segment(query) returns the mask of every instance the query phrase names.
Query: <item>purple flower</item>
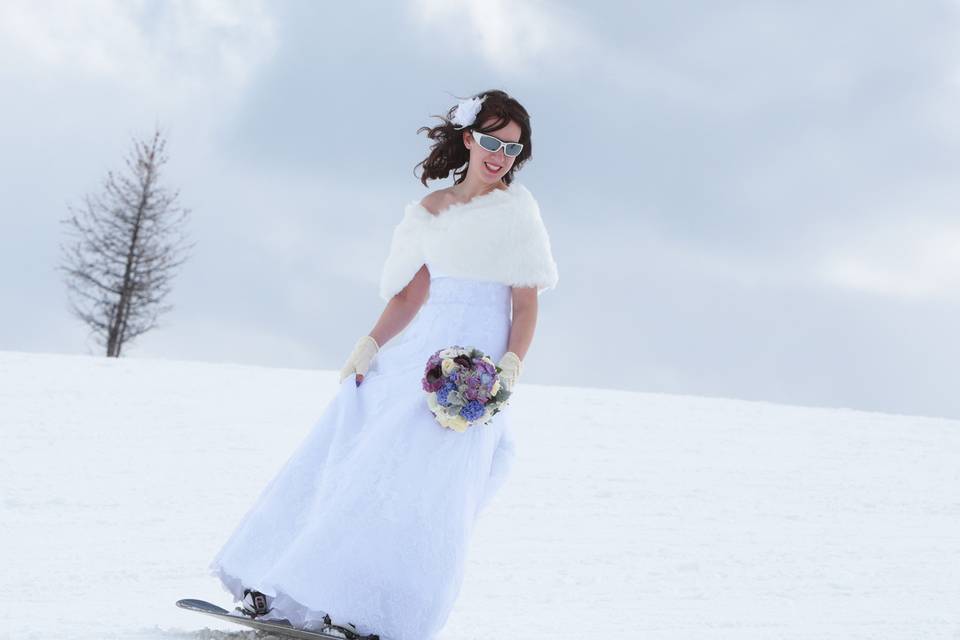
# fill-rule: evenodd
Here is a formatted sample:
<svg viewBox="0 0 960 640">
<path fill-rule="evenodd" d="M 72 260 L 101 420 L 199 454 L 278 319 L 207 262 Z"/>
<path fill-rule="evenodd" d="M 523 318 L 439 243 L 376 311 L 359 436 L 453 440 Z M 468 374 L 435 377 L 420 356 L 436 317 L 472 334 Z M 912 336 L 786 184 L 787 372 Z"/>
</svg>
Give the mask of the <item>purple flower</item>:
<svg viewBox="0 0 960 640">
<path fill-rule="evenodd" d="M 428 368 L 421 382 L 423 390 L 429 392 L 435 392 L 444 384 L 444 380 L 440 364 L 435 365 L 435 366 Z"/>
</svg>

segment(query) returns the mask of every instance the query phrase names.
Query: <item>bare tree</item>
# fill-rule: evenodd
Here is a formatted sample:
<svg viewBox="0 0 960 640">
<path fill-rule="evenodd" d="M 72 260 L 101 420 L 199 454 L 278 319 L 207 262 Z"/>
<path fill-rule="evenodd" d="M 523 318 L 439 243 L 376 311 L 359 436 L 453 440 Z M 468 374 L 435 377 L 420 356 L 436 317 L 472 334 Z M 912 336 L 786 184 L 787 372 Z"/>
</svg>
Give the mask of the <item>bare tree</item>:
<svg viewBox="0 0 960 640">
<path fill-rule="evenodd" d="M 61 245 L 63 260 L 58 269 L 63 271 L 72 313 L 88 325 L 109 357 L 119 357 L 124 345 L 157 325 L 158 316 L 172 309 L 172 305 L 164 305 L 175 269 L 187 258 L 183 253 L 194 245 L 186 245 L 183 225 L 190 210 L 176 206 L 179 190 L 172 193 L 159 185 L 160 169 L 168 161 L 164 152 L 165 142 L 157 129 L 151 140 L 133 140 L 134 148 L 126 160 L 128 175 L 117 176 L 109 170 L 101 194 L 85 197 L 86 207 L 79 212 L 68 206 L 72 216 L 59 221 L 69 227 L 68 233 L 76 239 L 67 246 Z"/>
</svg>

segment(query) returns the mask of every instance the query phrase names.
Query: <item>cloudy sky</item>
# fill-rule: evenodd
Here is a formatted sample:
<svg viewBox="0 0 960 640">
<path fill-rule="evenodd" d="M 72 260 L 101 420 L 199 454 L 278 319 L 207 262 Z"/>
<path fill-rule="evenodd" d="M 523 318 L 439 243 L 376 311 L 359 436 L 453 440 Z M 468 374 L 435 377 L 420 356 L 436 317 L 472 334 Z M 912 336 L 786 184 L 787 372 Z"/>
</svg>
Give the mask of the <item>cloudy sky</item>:
<svg viewBox="0 0 960 640">
<path fill-rule="evenodd" d="M 390 236 L 405 203 L 427 192 L 412 173 L 428 142 L 415 131 L 464 95 L 502 87 L 531 111 L 535 154 L 517 178 L 537 196 L 561 274 L 557 288 L 540 296 L 540 318 L 523 376 L 531 383 L 635 389 L 960 418 L 960 125 L 960 2 L 692 2 L 600 3 L 437 0 L 381 3 L 374 13 L 368 3 L 172 1 L 6 2 L 0 3 L 0 285 L 0 350 L 99 354 L 100 349 L 70 312 L 57 270 L 63 216 L 123 163 L 133 140 L 160 126 L 168 139 L 165 181 L 191 211 L 190 236 L 198 244 L 178 275 L 163 326 L 128 345 L 127 356 L 250 363 L 282 367 L 339 369 L 357 338 L 372 329 L 383 307 L 376 288 Z"/>
</svg>

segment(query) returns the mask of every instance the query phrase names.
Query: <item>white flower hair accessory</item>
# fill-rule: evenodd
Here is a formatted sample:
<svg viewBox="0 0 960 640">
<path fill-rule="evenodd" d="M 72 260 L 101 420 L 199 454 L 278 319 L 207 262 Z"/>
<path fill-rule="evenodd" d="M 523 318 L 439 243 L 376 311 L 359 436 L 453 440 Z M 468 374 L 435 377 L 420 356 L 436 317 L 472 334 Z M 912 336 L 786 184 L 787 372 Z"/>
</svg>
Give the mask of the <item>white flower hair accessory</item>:
<svg viewBox="0 0 960 640">
<path fill-rule="evenodd" d="M 481 108 L 481 105 L 487 96 L 485 94 L 482 98 L 475 97 L 465 100 L 460 100 L 454 111 L 451 121 L 455 125 L 454 129 L 462 129 L 473 124 Z"/>
</svg>

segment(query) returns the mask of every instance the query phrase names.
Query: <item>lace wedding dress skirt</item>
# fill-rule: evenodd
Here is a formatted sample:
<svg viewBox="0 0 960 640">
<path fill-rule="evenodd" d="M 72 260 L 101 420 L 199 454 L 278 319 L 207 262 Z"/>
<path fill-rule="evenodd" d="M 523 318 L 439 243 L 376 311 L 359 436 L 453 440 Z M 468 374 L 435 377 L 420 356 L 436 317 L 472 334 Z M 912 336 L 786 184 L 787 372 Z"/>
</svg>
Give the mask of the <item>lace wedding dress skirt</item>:
<svg viewBox="0 0 960 640">
<path fill-rule="evenodd" d="M 328 613 L 335 622 L 352 622 L 361 634 L 377 633 L 382 640 L 429 640 L 443 627 L 460 590 L 471 532 L 477 516 L 507 477 L 515 454 L 509 427 L 509 404 L 488 423 L 460 433 L 439 426 L 428 407 L 420 383 L 429 354 L 449 345 L 476 346 L 497 362 L 507 349 L 510 328 L 511 288 L 504 283 L 445 276 L 432 271 L 429 298 L 407 329 L 381 348 L 359 388 L 353 375 L 347 377 L 305 438 L 248 511 L 208 568 L 237 601 L 248 587 L 273 597 L 270 617 L 287 618 L 294 626 L 309 627 Z"/>
</svg>

